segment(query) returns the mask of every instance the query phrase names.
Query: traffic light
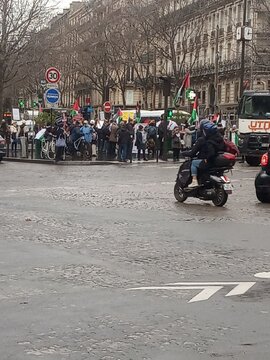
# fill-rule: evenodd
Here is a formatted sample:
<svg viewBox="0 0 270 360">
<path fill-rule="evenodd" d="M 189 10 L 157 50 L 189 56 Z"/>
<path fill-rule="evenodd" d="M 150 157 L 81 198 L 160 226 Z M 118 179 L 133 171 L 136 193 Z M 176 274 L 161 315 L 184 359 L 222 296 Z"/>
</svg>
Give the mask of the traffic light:
<svg viewBox="0 0 270 360">
<path fill-rule="evenodd" d="M 25 106 L 24 100 L 20 99 L 19 98 L 18 104 L 20 108 L 24 108 Z"/>
<path fill-rule="evenodd" d="M 38 106 L 38 102 L 37 101 L 33 101 L 32 104 L 32 108 L 34 108 Z"/>
<path fill-rule="evenodd" d="M 169 120 L 173 117 L 173 109 L 169 108 L 168 108 L 166 112 L 166 119 Z"/>
<path fill-rule="evenodd" d="M 187 89 L 186 92 L 186 99 L 189 101 L 194 102 L 195 99 L 197 95 L 196 94 L 194 90 L 192 89 Z"/>
</svg>

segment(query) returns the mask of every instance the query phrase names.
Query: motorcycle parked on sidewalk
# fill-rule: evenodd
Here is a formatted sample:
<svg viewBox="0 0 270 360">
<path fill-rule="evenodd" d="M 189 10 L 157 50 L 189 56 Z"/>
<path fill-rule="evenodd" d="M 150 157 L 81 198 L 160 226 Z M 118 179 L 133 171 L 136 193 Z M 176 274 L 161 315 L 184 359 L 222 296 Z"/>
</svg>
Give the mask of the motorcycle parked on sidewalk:
<svg viewBox="0 0 270 360">
<path fill-rule="evenodd" d="M 222 153 L 217 156 L 212 166 L 203 170 L 200 170 L 198 174 L 198 180 L 199 186 L 194 188 L 189 188 L 188 186 L 192 181 L 191 173 L 190 169 L 191 165 L 191 160 L 185 161 L 180 167 L 178 172 L 174 189 L 174 195 L 177 201 L 183 203 L 188 197 L 198 198 L 204 201 L 212 201 L 215 206 L 220 207 L 224 206 L 228 199 L 228 195 L 232 193 L 233 189 L 230 178 L 224 174 L 233 169 L 236 159 L 235 155 L 228 153 Z"/>
</svg>

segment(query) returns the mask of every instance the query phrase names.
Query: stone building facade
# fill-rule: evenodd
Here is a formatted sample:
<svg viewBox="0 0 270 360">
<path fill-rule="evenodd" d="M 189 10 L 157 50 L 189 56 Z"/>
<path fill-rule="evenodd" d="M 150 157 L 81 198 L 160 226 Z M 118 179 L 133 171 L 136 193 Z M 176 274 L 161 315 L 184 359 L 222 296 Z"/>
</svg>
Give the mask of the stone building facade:
<svg viewBox="0 0 270 360">
<path fill-rule="evenodd" d="M 241 43 L 236 40 L 236 31 L 243 23 L 243 6 L 244 0 L 188 0 L 184 1 L 172 0 L 168 4 L 167 17 L 172 13 L 179 14 L 179 30 L 175 40 L 176 65 L 179 69 L 178 80 L 173 70 L 172 61 L 165 59 L 153 49 L 149 68 L 151 72 L 151 85 L 146 95 L 138 85 L 135 72 L 129 67 L 125 87 L 125 100 L 127 108 L 134 108 L 139 103 L 145 108 L 158 109 L 164 106 L 161 76 L 170 76 L 175 84 L 188 70 L 191 74 L 191 86 L 198 92 L 200 106 L 202 114 L 212 113 L 217 110 L 231 116 L 235 114 L 239 98 L 240 85 Z M 58 29 L 58 33 L 67 31 L 66 46 L 73 49 L 71 53 L 67 52 L 66 64 L 63 65 L 62 101 L 64 106 L 70 106 L 78 96 L 83 105 L 89 98 L 94 107 L 101 107 L 104 97 L 117 107 L 123 105 L 123 93 L 118 86 L 109 86 L 105 90 L 105 95 L 96 91 L 95 87 L 87 77 L 80 74 L 76 71 L 76 50 L 87 38 L 87 29 L 91 26 L 97 24 L 97 20 L 112 19 L 122 8 L 123 12 L 130 3 L 126 0 L 92 0 L 87 3 L 76 2 L 71 4 L 70 9 L 66 10 L 51 21 L 50 25 L 53 30 Z M 270 89 L 270 64 L 268 67 L 269 39 L 269 28 L 268 19 L 263 8 L 258 5 L 262 1 L 254 0 L 247 0 L 247 24 L 253 28 L 253 40 L 246 44 L 245 63 L 245 88 L 264 89 Z M 177 86 L 172 89 L 172 94 L 169 103 L 173 105 L 173 94 L 176 90 Z M 150 1 L 146 1 L 142 6 L 148 6 Z M 184 108 L 188 110 L 188 105 L 184 103 Z M 189 34 L 186 38 L 183 34 Z"/>
</svg>

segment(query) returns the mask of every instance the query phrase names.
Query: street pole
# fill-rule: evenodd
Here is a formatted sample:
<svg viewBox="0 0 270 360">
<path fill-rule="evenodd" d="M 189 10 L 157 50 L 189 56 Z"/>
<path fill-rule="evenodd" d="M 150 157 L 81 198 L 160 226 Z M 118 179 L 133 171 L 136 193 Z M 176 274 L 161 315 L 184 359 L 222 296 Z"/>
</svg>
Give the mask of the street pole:
<svg viewBox="0 0 270 360">
<path fill-rule="evenodd" d="M 163 86 L 164 106 L 164 119 L 165 125 L 163 129 L 164 132 L 163 145 L 161 141 L 160 142 L 160 149 L 161 151 L 161 146 L 163 151 L 162 156 L 163 160 L 166 161 L 168 160 L 168 148 L 167 144 L 168 134 L 167 129 L 168 123 L 167 125 L 168 105 L 168 101 L 169 97 L 171 94 L 171 78 L 168 76 L 164 77 L 160 77 L 160 78 L 163 82 Z"/>
<path fill-rule="evenodd" d="M 168 134 L 167 128 L 168 126 L 167 121 L 168 121 L 167 117 L 168 113 L 168 101 L 169 95 L 166 93 L 164 97 L 164 117 L 165 121 L 164 134 L 163 153 L 163 160 L 166 161 L 168 160 L 168 148 L 167 144 Z"/>
<path fill-rule="evenodd" d="M 244 87 L 245 69 L 245 57 L 246 41 L 242 33 L 242 46 L 241 61 L 240 80 L 240 99 L 242 96 L 244 91 Z M 246 25 L 247 9 L 247 0 L 243 0 L 243 30 Z"/>
<path fill-rule="evenodd" d="M 216 54 L 215 61 L 215 107 L 214 111 L 217 112 L 218 112 L 218 85 L 219 63 L 219 25 L 217 25 L 216 30 L 216 39 L 215 50 Z"/>
<path fill-rule="evenodd" d="M 250 74 L 250 88 L 253 89 L 254 83 L 254 78 L 253 80 L 254 72 L 254 64 L 253 60 L 254 62 L 253 46 L 253 41 L 252 39 L 251 50 L 251 59 Z"/>
</svg>

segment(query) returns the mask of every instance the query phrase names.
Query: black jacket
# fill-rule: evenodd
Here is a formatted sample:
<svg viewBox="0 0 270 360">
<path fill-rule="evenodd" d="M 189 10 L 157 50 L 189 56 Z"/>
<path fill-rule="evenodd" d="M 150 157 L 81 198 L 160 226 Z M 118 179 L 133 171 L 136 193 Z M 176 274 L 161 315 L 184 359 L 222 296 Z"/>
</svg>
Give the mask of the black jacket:
<svg viewBox="0 0 270 360">
<path fill-rule="evenodd" d="M 118 144 L 120 145 L 124 144 L 128 144 L 128 143 L 130 140 L 131 136 L 129 131 L 125 128 L 120 128 L 118 131 Z"/>
<path fill-rule="evenodd" d="M 143 142 L 143 132 L 139 130 L 137 130 L 136 135 L 136 141 L 135 146 L 139 149 L 145 150 L 146 145 L 147 144 Z"/>
<path fill-rule="evenodd" d="M 195 144 L 194 145 L 191 150 L 182 152 L 182 155 L 193 158 L 193 157 L 197 157 L 199 159 L 205 159 L 209 162 L 211 162 L 219 152 L 225 151 L 225 147 L 223 138 L 222 137 L 218 131 L 214 134 L 206 137 L 204 136 L 199 137 Z"/>
<path fill-rule="evenodd" d="M 130 140 L 133 140 L 134 138 L 134 129 L 132 124 L 131 123 L 127 123 L 126 125 L 126 129 L 127 129 L 130 135 Z"/>
</svg>

